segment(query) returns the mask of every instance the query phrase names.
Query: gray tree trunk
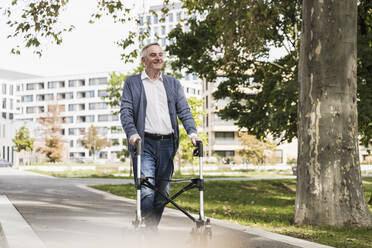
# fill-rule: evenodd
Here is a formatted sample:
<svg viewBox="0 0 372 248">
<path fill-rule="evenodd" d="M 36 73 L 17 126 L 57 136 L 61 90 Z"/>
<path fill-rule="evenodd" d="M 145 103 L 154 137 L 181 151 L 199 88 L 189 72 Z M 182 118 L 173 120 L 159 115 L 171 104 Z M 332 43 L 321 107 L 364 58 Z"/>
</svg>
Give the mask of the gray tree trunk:
<svg viewBox="0 0 372 248">
<path fill-rule="evenodd" d="M 298 113 L 299 117 L 298 138 L 298 148 L 297 188 L 295 208 L 295 224 L 300 224 L 346 226 L 372 226 L 372 218 L 363 192 L 359 159 L 357 115 L 357 83 L 356 72 L 357 17 L 357 0 L 303 0 L 303 24 L 300 51 L 299 74 L 299 96 Z"/>
</svg>

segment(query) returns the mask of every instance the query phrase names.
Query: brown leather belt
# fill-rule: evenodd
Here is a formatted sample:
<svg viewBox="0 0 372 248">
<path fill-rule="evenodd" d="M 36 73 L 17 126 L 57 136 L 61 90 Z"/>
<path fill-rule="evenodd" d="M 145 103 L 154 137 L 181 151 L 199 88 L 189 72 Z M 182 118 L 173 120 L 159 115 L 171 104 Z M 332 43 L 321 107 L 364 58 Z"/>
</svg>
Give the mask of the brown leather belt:
<svg viewBox="0 0 372 248">
<path fill-rule="evenodd" d="M 172 133 L 170 134 L 165 135 L 153 134 L 145 132 L 144 136 L 147 138 L 153 139 L 155 140 L 159 140 L 168 139 L 172 138 L 173 134 Z"/>
</svg>

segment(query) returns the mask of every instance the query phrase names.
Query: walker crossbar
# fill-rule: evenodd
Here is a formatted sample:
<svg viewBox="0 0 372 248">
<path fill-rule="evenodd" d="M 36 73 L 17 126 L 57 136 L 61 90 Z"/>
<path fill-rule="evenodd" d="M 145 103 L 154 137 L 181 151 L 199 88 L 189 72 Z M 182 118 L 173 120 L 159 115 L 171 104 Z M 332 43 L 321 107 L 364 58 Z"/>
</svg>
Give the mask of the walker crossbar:
<svg viewBox="0 0 372 248">
<path fill-rule="evenodd" d="M 200 219 L 198 220 L 196 219 L 183 208 L 177 204 L 174 200 L 183 193 L 190 190 L 194 188 L 199 188 L 199 190 L 203 190 L 204 186 L 204 179 L 196 178 L 191 178 L 186 181 L 192 181 L 172 196 L 170 197 L 167 196 L 162 192 L 154 185 L 148 180 L 152 178 L 153 177 L 141 177 L 140 182 L 140 184 L 153 190 L 160 194 L 163 198 L 167 200 L 167 202 L 163 204 L 164 205 L 157 207 L 162 207 L 170 203 L 183 213 L 194 222 L 203 224 L 204 220 Z M 152 210 L 155 211 L 157 208 Z M 169 180 L 165 180 L 163 181 L 167 181 Z M 172 181 L 174 180 L 170 180 L 168 181 Z M 152 212 L 148 214 L 150 215 Z"/>
<path fill-rule="evenodd" d="M 141 227 L 143 224 L 140 206 L 141 204 L 141 197 L 140 195 L 142 186 L 147 187 L 153 190 L 163 197 L 166 201 L 163 205 L 158 207 L 163 207 L 169 203 L 170 203 L 183 213 L 196 224 L 196 232 L 205 231 L 209 234 L 211 233 L 210 228 L 210 220 L 205 218 L 204 213 L 204 190 L 203 167 L 202 163 L 203 153 L 203 145 L 202 141 L 196 141 L 196 148 L 193 152 L 193 155 L 199 157 L 199 178 L 179 179 L 159 179 L 157 180 L 172 182 L 186 182 L 190 181 L 188 184 L 172 196 L 170 198 L 166 193 L 162 192 L 154 185 L 150 181 L 150 179 L 155 179 L 152 177 L 141 177 L 140 160 L 141 162 L 141 144 L 140 140 L 137 140 L 136 144 L 137 156 L 137 173 L 135 185 L 137 193 L 136 195 L 137 197 L 136 202 L 137 206 L 136 217 L 135 221 L 133 221 L 133 225 L 137 228 Z M 199 207 L 199 218 L 197 219 L 188 212 L 183 208 L 177 204 L 174 200 L 183 193 L 190 190 L 198 187 L 199 191 L 199 198 L 200 202 Z M 152 210 L 155 211 L 156 209 Z"/>
</svg>

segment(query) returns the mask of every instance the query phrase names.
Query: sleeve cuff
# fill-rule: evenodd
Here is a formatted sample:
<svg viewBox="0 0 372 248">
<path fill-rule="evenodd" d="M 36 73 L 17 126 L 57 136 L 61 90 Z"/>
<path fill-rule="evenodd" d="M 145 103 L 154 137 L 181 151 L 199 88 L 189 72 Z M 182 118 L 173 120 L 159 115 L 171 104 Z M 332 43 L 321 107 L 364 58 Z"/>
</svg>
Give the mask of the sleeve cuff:
<svg viewBox="0 0 372 248">
<path fill-rule="evenodd" d="M 190 139 L 194 137 L 197 137 L 197 134 L 196 133 L 192 133 L 188 135 Z"/>
</svg>

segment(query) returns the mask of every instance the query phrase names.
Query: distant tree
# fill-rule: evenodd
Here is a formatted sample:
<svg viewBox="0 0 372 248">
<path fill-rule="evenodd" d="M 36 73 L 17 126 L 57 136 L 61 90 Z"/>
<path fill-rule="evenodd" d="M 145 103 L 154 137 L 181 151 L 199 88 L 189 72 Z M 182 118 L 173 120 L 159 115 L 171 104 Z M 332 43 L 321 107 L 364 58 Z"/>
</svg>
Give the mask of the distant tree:
<svg viewBox="0 0 372 248">
<path fill-rule="evenodd" d="M 44 146 L 37 147 L 37 150 L 46 156 L 49 162 L 58 162 L 62 161 L 63 153 L 64 142 L 61 133 L 62 128 L 61 127 L 62 122 L 63 124 L 63 119 L 60 114 L 63 110 L 60 105 L 56 104 L 48 105 L 48 109 L 47 114 L 37 119 L 40 124 L 44 126 L 44 130 L 45 142 Z"/>
<path fill-rule="evenodd" d="M 124 85 L 126 79 L 129 75 L 125 75 L 121 73 L 112 72 L 110 75 L 110 79 L 107 84 L 107 88 L 106 89 L 107 95 L 101 97 L 107 105 L 111 106 L 111 113 L 114 115 L 119 115 L 119 110 L 121 103 L 121 97 Z M 123 137 L 122 144 L 122 149 L 115 155 L 120 161 L 124 163 L 129 155 L 129 151 L 127 147 L 127 139 Z M 112 126 L 111 129 L 121 133 L 124 135 L 123 129 L 116 126 Z M 130 159 L 130 166 L 129 171 L 130 177 L 132 174 L 132 162 Z M 134 73 L 138 72 L 143 68 L 139 67 L 134 72 Z M 117 145 L 115 142 L 113 145 Z"/>
<path fill-rule="evenodd" d="M 31 138 L 30 139 L 29 129 L 24 126 L 22 126 L 16 134 L 14 139 L 12 140 L 15 145 L 16 151 L 16 152 L 20 152 L 23 150 L 24 150 L 28 153 L 34 149 L 34 143 L 35 139 Z"/>
<path fill-rule="evenodd" d="M 180 142 L 176 157 L 177 157 L 178 169 L 178 173 L 182 174 L 181 170 L 182 164 L 191 163 L 194 171 L 194 158 L 192 152 L 194 148 L 186 131 L 178 119 L 180 128 L 179 133 L 179 142 Z M 203 101 L 195 97 L 191 97 L 187 99 L 189 104 L 191 112 L 194 118 L 197 129 L 202 125 L 203 117 L 205 113 L 202 108 Z M 205 132 L 201 132 L 197 134 L 203 141 L 203 145 L 206 146 L 207 144 L 207 136 Z"/>
<path fill-rule="evenodd" d="M 81 144 L 82 142 L 83 147 L 89 150 L 93 157 L 94 162 L 96 158 L 96 152 L 97 152 L 103 149 L 103 148 L 111 146 L 111 144 L 106 137 L 100 137 L 97 127 L 91 125 L 88 130 L 88 131 L 83 134 L 83 138 L 80 139 Z"/>
<path fill-rule="evenodd" d="M 19 152 L 23 150 L 28 151 L 32 151 L 34 147 L 34 143 L 35 139 L 31 138 L 30 139 L 29 129 L 24 126 L 22 126 L 18 132 L 17 132 L 15 137 L 12 141 L 14 142 L 16 149 L 17 152 Z"/>
<path fill-rule="evenodd" d="M 272 142 L 263 140 L 263 139 L 259 140 L 253 135 L 251 135 L 246 132 L 240 131 L 239 134 L 239 139 L 242 143 L 243 149 L 240 150 L 239 153 L 242 157 L 248 159 L 248 161 L 255 165 L 260 165 L 264 164 L 265 160 L 267 157 L 267 153 L 268 151 L 272 151 L 275 149 L 276 145 Z"/>
</svg>

